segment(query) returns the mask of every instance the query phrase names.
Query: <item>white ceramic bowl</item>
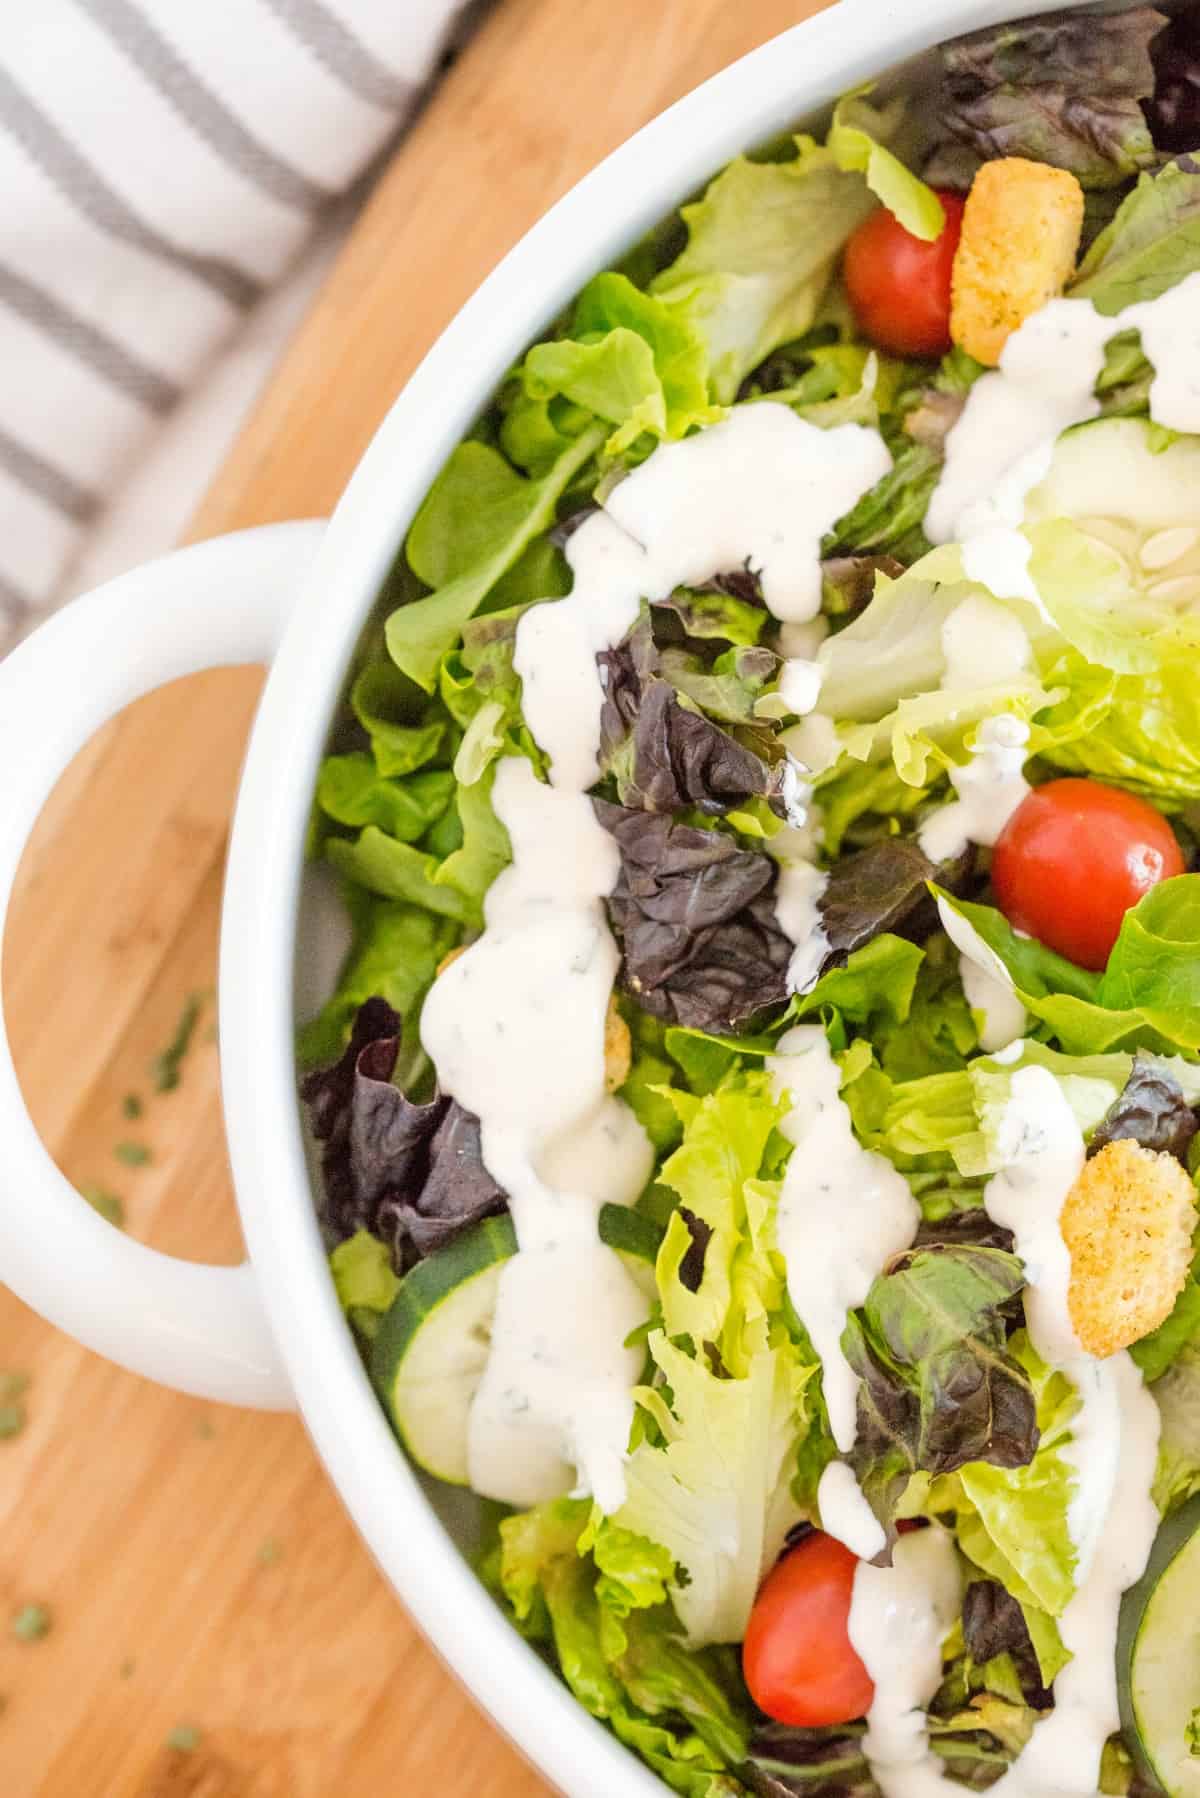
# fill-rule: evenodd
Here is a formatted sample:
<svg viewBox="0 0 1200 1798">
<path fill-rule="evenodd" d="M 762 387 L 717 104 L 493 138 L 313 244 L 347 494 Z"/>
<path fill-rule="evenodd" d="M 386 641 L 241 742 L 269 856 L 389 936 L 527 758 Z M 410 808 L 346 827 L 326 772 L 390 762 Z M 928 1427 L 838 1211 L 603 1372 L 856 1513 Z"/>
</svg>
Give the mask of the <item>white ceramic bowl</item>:
<svg viewBox="0 0 1200 1798">
<path fill-rule="evenodd" d="M 475 1502 L 424 1487 L 399 1452 L 367 1381 L 335 1300 L 317 1227 L 297 1100 L 292 1047 L 296 988 L 330 963 L 337 927 L 303 873 L 302 846 L 317 767 L 359 633 L 425 490 L 515 358 L 582 285 L 739 151 L 819 115 L 839 93 L 959 32 L 1046 7 L 1005 0 L 844 0 L 724 71 L 643 130 L 563 198 L 504 261 L 448 329 L 393 406 L 330 521 L 262 528 L 188 549 L 114 581 L 57 615 L 0 667 L 0 927 L 23 846 L 44 800 L 68 761 L 100 724 L 142 691 L 203 667 L 260 660 L 272 665 L 251 740 L 233 830 L 221 936 L 220 1000 L 224 1103 L 231 1158 L 250 1259 L 242 1269 L 203 1268 L 150 1250 L 104 1224 L 57 1172 L 32 1128 L 0 1027 L 0 1274 L 25 1301 L 97 1352 L 180 1389 L 240 1404 L 300 1408 L 329 1474 L 381 1568 L 435 1646 L 499 1725 L 570 1798 L 661 1798 L 664 1787 L 590 1718 L 504 1620 L 470 1570 Z"/>
</svg>

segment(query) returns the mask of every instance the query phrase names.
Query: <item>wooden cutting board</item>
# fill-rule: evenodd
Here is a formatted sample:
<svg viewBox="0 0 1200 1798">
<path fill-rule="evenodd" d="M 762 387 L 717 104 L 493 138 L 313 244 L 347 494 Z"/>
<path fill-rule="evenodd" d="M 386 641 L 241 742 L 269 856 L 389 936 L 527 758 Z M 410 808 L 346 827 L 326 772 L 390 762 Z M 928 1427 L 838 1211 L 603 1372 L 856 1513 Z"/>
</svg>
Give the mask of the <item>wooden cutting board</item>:
<svg viewBox="0 0 1200 1798">
<path fill-rule="evenodd" d="M 347 1798 L 438 1792 L 448 1798 L 536 1798 L 547 1789 L 483 1719 L 423 1643 L 355 1536 L 296 1419 L 241 1414 L 161 1391 L 80 1351 L 0 1289 L 0 1372 L 28 1373 L 24 1429 L 0 1439 L 0 1790 L 9 1798 Z M 130 1232 L 172 1252 L 231 1262 L 242 1252 L 222 1140 L 212 999 L 223 861 L 238 766 L 261 677 L 247 670 L 199 676 L 140 702 L 94 740 L 59 786 L 30 849 L 9 929 L 7 1016 L 26 1095 L 43 1136 L 68 1175 L 120 1197 Z M 329 511 L 397 388 L 481 277 L 554 199 L 633 129 L 720 66 L 813 11 L 820 0 L 611 0 L 573 7 L 560 0 L 500 0 L 392 163 L 193 524 L 196 537 L 255 523 Z M 149 1071 L 193 993 L 203 1007 L 177 1090 L 156 1095 Z M 47 1607 L 50 1632 L 32 1641 L 12 1632 L 11 1619 L 27 1604 Z M 122 1158 L 131 1143 L 150 1151 L 140 1166 Z M 127 1094 L 144 1102 L 137 1119 L 122 1111 Z"/>
</svg>

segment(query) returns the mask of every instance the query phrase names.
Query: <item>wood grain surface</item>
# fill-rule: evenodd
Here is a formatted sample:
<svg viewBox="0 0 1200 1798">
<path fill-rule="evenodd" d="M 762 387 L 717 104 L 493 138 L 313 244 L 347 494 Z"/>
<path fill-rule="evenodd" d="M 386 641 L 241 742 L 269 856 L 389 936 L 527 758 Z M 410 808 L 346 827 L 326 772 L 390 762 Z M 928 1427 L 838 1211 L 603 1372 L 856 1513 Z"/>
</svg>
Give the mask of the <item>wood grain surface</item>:
<svg viewBox="0 0 1200 1798">
<path fill-rule="evenodd" d="M 377 1793 L 536 1798 L 547 1789 L 475 1710 L 417 1635 L 351 1528 L 296 1419 L 236 1413 L 164 1392 L 81 1352 L 0 1289 L 0 1373 L 28 1373 L 25 1428 L 0 1438 L 0 1794 L 13 1798 L 360 1798 Z M 5 1004 L 18 1065 L 35 1122 L 67 1175 L 120 1196 L 130 1232 L 170 1252 L 226 1262 L 241 1255 L 222 1139 L 212 998 L 223 860 L 241 753 L 260 682 L 256 670 L 198 676 L 145 699 L 95 738 L 58 787 L 29 850 L 9 927 Z M 819 7 L 806 0 L 606 0 L 603 6 L 567 6 L 563 0 L 500 0 L 389 168 L 194 523 L 193 536 L 329 510 L 399 385 L 481 277 L 555 198 L 642 121 L 736 56 Z M 155 1095 L 149 1071 L 192 993 L 204 995 L 203 1014 L 177 1090 Z M 11 1624 L 25 1605 L 47 1607 L 49 1633 L 26 1640 Z M 133 1167 L 116 1152 L 128 1142 L 146 1146 L 150 1159 Z M 140 1118 L 122 1114 L 128 1093 L 145 1101 Z"/>
</svg>

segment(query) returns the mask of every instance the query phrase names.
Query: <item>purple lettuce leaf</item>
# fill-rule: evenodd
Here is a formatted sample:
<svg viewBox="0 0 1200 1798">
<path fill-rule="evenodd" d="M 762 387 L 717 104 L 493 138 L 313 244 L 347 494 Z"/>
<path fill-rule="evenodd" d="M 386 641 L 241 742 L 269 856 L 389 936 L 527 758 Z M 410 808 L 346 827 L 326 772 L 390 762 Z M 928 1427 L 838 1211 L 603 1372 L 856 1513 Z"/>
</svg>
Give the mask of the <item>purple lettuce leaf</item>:
<svg viewBox="0 0 1200 1798">
<path fill-rule="evenodd" d="M 1053 1705 L 1053 1695 L 1043 1684 L 1040 1667 L 1020 1603 L 997 1580 L 975 1579 L 967 1587 L 963 1600 L 962 1622 L 965 1647 L 976 1666 L 981 1667 L 1003 1653 L 1011 1657 L 1027 1702 L 1040 1711 Z"/>
<path fill-rule="evenodd" d="M 322 1146 L 323 1202 L 319 1213 L 329 1239 L 336 1244 L 363 1228 L 387 1241 L 397 1271 L 403 1271 L 484 1217 L 506 1209 L 508 1198 L 483 1165 L 478 1119 L 445 1094 L 417 1103 L 391 1082 L 400 1046 L 400 1018 L 385 1001 L 374 997 L 360 1006 L 346 1050 L 337 1062 L 306 1077 L 300 1086 L 313 1133 Z"/>
<path fill-rule="evenodd" d="M 644 1010 L 687 1028 L 738 1034 L 786 1001 L 786 971 L 793 947 L 776 922 L 774 907 L 775 864 L 761 852 L 744 849 L 722 832 L 681 825 L 660 813 L 635 810 L 593 799 L 597 817 L 618 843 L 622 869 L 609 902 L 610 916 L 623 952 L 622 983 Z"/>
<path fill-rule="evenodd" d="M 1023 1265 L 1014 1254 L 995 1248 L 952 1243 L 940 1248 L 913 1248 L 896 1258 L 872 1286 L 862 1310 L 849 1315 L 841 1346 L 859 1378 L 858 1433 L 850 1461 L 869 1501 L 886 1530 L 894 1529 L 894 1508 L 912 1472 L 950 1473 L 970 1461 L 985 1461 L 1006 1469 L 1029 1463 L 1039 1442 L 1035 1400 L 1029 1375 L 1006 1350 L 1014 1303 L 1025 1286 Z"/>
<path fill-rule="evenodd" d="M 780 660 L 769 650 L 742 645 L 714 658 L 680 646 L 659 647 L 650 608 L 646 608 L 620 645 L 597 656 L 605 693 L 601 717 L 601 768 L 613 778 L 621 805 L 661 813 L 692 807 L 717 817 L 759 795 L 783 817 L 786 758 L 770 729 L 753 725 L 754 703 L 777 672 Z M 748 728 L 740 740 L 708 713 Z"/>
<path fill-rule="evenodd" d="M 918 942 L 937 926 L 937 913 L 927 887 L 932 882 L 958 894 L 969 883 L 975 860 L 970 850 L 936 868 L 912 837 L 885 837 L 840 860 L 833 867 L 817 907 L 829 948 L 821 970 L 844 965 L 850 954 L 886 931 Z"/>
<path fill-rule="evenodd" d="M 1145 109 L 1154 142 L 1162 150 L 1174 154 L 1200 148 L 1200 13 L 1193 8 L 1178 15 L 1155 42 L 1152 53 L 1155 73 L 1155 86 L 1152 98 L 1146 102 Z"/>
<path fill-rule="evenodd" d="M 1094 1132 L 1088 1146 L 1089 1158 L 1111 1142 L 1130 1139 L 1149 1151 L 1169 1153 L 1186 1167 L 1189 1147 L 1200 1126 L 1194 1109 L 1189 1105 L 1177 1080 L 1162 1064 L 1139 1054 L 1135 1058 L 1125 1087 Z"/>
<path fill-rule="evenodd" d="M 979 31 L 943 47 L 947 93 L 939 115 L 944 132 L 983 160 L 1017 155 L 1072 171 L 1085 188 L 1114 188 L 1155 163 L 1155 147 L 1141 106 L 1155 93 L 1155 75 L 1149 47 L 1164 27 L 1165 17 L 1148 6 L 1117 13 L 1082 12 L 1013 22 Z"/>
</svg>

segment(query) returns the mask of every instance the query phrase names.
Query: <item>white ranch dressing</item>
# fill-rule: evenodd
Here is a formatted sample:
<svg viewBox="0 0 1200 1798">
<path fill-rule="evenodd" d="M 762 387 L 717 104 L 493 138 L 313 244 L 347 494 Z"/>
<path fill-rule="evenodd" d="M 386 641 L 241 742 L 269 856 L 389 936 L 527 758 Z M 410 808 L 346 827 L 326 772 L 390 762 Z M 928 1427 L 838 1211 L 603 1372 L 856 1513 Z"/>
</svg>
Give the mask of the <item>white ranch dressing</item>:
<svg viewBox="0 0 1200 1798">
<path fill-rule="evenodd" d="M 1007 981 L 1001 980 L 980 965 L 974 957 L 959 950 L 959 973 L 967 1003 L 977 1017 L 980 1048 L 989 1055 L 1007 1047 L 1024 1033 L 1028 1017 L 1026 1009 Z"/>
<path fill-rule="evenodd" d="M 1082 1352 L 1068 1314 L 1070 1260 L 1059 1226 L 1062 1203 L 1085 1161 L 1082 1135 L 1063 1091 L 1049 1070 L 1035 1065 L 1015 1070 L 998 1138 L 1005 1164 L 985 1188 L 984 1203 L 991 1217 L 1011 1229 L 1028 1278 L 1025 1307 L 1031 1339 L 1041 1356 L 1069 1376 L 1079 1393 L 1080 1405 L 1065 1452 L 1077 1475 L 1066 1521 L 1077 1554 L 1076 1591 L 1060 1619 L 1061 1635 L 1073 1658 L 1055 1680 L 1055 1710 L 1036 1725 L 1031 1740 L 993 1790 L 1004 1798 L 1071 1798 L 1096 1795 L 1103 1745 L 1118 1725 L 1115 1649 L 1121 1595 L 1143 1572 L 1159 1522 L 1150 1496 L 1156 1461 L 1160 1414 L 1126 1351 L 1099 1362 Z"/>
<path fill-rule="evenodd" d="M 578 1479 L 608 1508 L 618 1508 L 624 1496 L 623 1465 L 641 1356 L 623 1341 L 645 1319 L 645 1301 L 617 1256 L 598 1242 L 596 1221 L 601 1200 L 631 1203 L 654 1164 L 652 1148 L 629 1109 L 605 1093 L 603 1025 L 618 959 L 601 903 L 618 874 L 617 851 L 585 796 L 544 786 L 524 758 L 506 758 L 498 766 L 492 800 L 512 840 L 513 860 L 485 897 L 486 932 L 435 981 L 422 1014 L 422 1036 L 444 1089 L 479 1116 L 484 1164 L 508 1192 L 520 1252 L 501 1269 L 490 1357 L 470 1411 L 467 1463 L 472 1486 L 481 1494 L 524 1506 L 563 1493 Z M 602 1155 L 603 1181 L 584 1171 L 576 1142 Z"/>
<path fill-rule="evenodd" d="M 785 660 L 778 681 L 778 691 L 788 710 L 798 717 L 803 717 L 815 709 L 820 693 L 824 671 L 818 661 L 793 655 Z"/>
<path fill-rule="evenodd" d="M 942 1643 L 960 1614 L 961 1582 L 953 1537 L 938 1525 L 902 1536 L 895 1545 L 892 1567 L 877 1567 L 863 1561 L 856 1570 L 848 1624 L 850 1640 L 876 1686 L 862 1746 L 883 1798 L 948 1798 L 960 1788 L 946 1777 L 941 1761 L 929 1746 L 925 1710 L 942 1679 Z"/>
<path fill-rule="evenodd" d="M 950 780 L 958 797 L 929 816 L 919 833 L 920 846 L 934 863 L 956 857 L 971 843 L 991 847 L 1030 787 L 1022 775 L 1030 729 L 1020 719 L 1001 713 L 979 725 L 976 742 L 966 763 L 950 769 Z M 939 689 L 950 694 L 1011 685 L 1029 671 L 1031 656 L 1029 638 L 1021 622 L 1008 608 L 985 595 L 972 594 L 955 606 L 943 623 L 941 634 L 944 667 Z M 1029 549 L 1028 540 L 1014 532 L 1013 541 Z M 968 563 L 972 545 L 965 546 L 964 563 Z"/>
<path fill-rule="evenodd" d="M 968 1003 L 980 1016 L 980 1046 L 988 1055 L 1004 1050 L 1023 1035 L 1029 1016 L 1013 988 L 1012 980 L 1002 960 L 985 942 L 973 926 L 943 899 L 937 900 L 940 923 L 958 952 L 960 976 Z"/>
<path fill-rule="evenodd" d="M 943 693 L 968 692 L 982 687 L 1001 686 L 1019 679 L 1031 669 L 1031 647 L 1026 630 L 1010 608 L 984 595 L 970 594 L 951 610 L 943 623 L 940 635 L 945 667 L 939 684 Z M 966 545 L 963 553 L 966 562 L 973 545 Z M 974 578 L 967 568 L 968 578 Z"/>
<path fill-rule="evenodd" d="M 1028 1744 L 992 1791 L 1004 1798 L 1096 1798 L 1104 1742 L 1120 1726 L 1115 1655 L 1121 1595 L 1144 1571 L 1160 1520 L 1151 1498 L 1161 1416 L 1129 1354 L 1124 1351 L 1091 1366 L 1100 1391 L 1090 1402 L 1097 1422 L 1089 1422 L 1086 1398 L 1071 1451 L 1078 1467 L 1080 1500 L 1091 1484 L 1097 1488 L 1097 1502 L 1084 1505 L 1084 1524 L 1092 1539 L 1081 1548 L 1081 1582 L 1058 1622 L 1063 1641 L 1074 1657 L 1054 1681 L 1055 1709 L 1036 1724 Z"/>
<path fill-rule="evenodd" d="M 1059 1224 L 1063 1201 L 1085 1163 L 1083 1135 L 1062 1088 L 1048 1068 L 1031 1064 L 1012 1073 L 1009 1098 L 997 1133 L 1001 1167 L 984 1188 L 984 1206 L 993 1220 L 1014 1232 L 1015 1251 L 1024 1264 L 1026 1277 L 1025 1312 L 1031 1340 L 1042 1358 L 1055 1366 L 1078 1358 L 1081 1352 L 1068 1312 L 1070 1258 Z"/>
<path fill-rule="evenodd" d="M 776 1241 L 786 1265 L 789 1298 L 808 1333 L 822 1364 L 824 1393 L 834 1442 L 846 1454 L 855 1441 L 858 1379 L 840 1348 L 847 1312 L 863 1304 L 872 1282 L 889 1259 L 912 1243 L 919 1220 L 919 1210 L 906 1181 L 885 1157 L 862 1148 L 854 1135 L 850 1113 L 839 1092 L 840 1073 L 821 1025 L 799 1025 L 785 1033 L 767 1064 L 781 1096 L 791 1103 L 780 1129 L 795 1147 L 786 1168 L 776 1219 Z"/>
<path fill-rule="evenodd" d="M 1020 579 L 1021 552 L 1011 539 L 1022 519 L 1026 497 L 1048 471 L 1056 439 L 1064 430 L 1099 414 L 1094 388 L 1104 364 L 1105 345 L 1120 332 L 1137 329 L 1155 373 L 1149 396 L 1150 417 L 1163 426 L 1193 433 L 1200 431 L 1200 275 L 1197 271 L 1152 301 L 1135 303 L 1113 316 L 1100 315 L 1089 299 L 1053 299 L 1026 320 L 1004 345 L 998 368 L 980 377 L 969 393 L 961 416 L 946 437 L 946 465 L 929 506 L 924 528 L 933 543 L 983 538 L 971 576 L 1006 597 L 1031 597 L 1025 550 L 1024 588 L 1013 584 L 1014 566 Z"/>
<path fill-rule="evenodd" d="M 775 913 L 780 927 L 794 946 L 786 977 L 788 992 L 803 994 L 811 990 L 819 976 L 829 945 L 821 920 L 819 901 L 828 883 L 828 874 L 809 861 L 798 859 L 781 864 L 776 889 Z"/>
<path fill-rule="evenodd" d="M 518 626 L 514 665 L 523 682 L 522 710 L 534 738 L 550 758 L 552 781 L 582 791 L 598 780 L 599 719 L 603 693 L 595 654 L 617 643 L 634 622 L 640 601 L 663 599 L 676 587 L 749 565 L 759 573 L 765 604 L 780 620 L 814 620 L 820 605 L 819 547 L 822 536 L 892 465 L 879 432 L 851 424 L 824 432 L 777 402 L 736 408 L 725 420 L 687 439 L 663 446 L 611 491 L 602 511 L 585 521 L 569 540 L 565 551 L 575 582 L 564 600 L 530 609 Z"/>
<path fill-rule="evenodd" d="M 969 843 L 992 847 L 1011 816 L 1031 789 L 1023 774 L 1030 727 L 1010 714 L 999 714 L 980 723 L 968 762 L 950 769 L 950 779 L 958 798 L 931 814 L 918 833 L 920 848 L 936 864 L 961 854 Z"/>
<path fill-rule="evenodd" d="M 653 1151 L 631 1111 L 605 1091 L 604 1019 L 619 959 L 603 910 L 620 866 L 615 845 L 596 820 L 586 791 L 596 780 L 603 687 L 595 655 L 622 639 L 643 601 L 749 563 L 759 573 L 767 604 L 780 618 L 810 619 L 820 607 L 819 543 L 824 533 L 892 464 L 879 433 L 853 425 L 824 433 L 779 404 L 745 407 L 698 436 L 662 448 L 617 487 L 567 543 L 573 591 L 557 603 L 534 607 L 520 620 L 515 653 L 527 723 L 551 763 L 551 785 L 541 784 L 524 758 L 505 759 L 497 770 L 493 803 L 512 840 L 513 861 L 486 895 L 484 933 L 436 982 L 423 1011 L 422 1036 L 443 1088 L 480 1117 L 483 1162 L 509 1194 L 519 1251 L 501 1270 L 488 1362 L 469 1415 L 470 1484 L 483 1495 L 524 1506 L 579 1486 L 611 1513 L 624 1501 L 624 1461 L 642 1355 L 624 1340 L 644 1320 L 646 1303 L 614 1253 L 596 1238 L 600 1203 L 632 1203 L 652 1171 Z M 808 790 L 797 767 L 788 781 L 795 821 L 802 823 Z M 793 698 L 804 699 L 814 684 L 797 668 L 789 678 Z"/>
<path fill-rule="evenodd" d="M 617 485 L 606 500 L 606 511 L 670 576 L 669 586 L 694 583 L 747 564 L 759 574 L 765 605 L 781 621 L 813 620 L 820 608 L 821 584 L 819 554 L 821 537 L 891 466 L 891 457 L 877 430 L 850 424 L 823 431 L 777 402 L 764 402 L 735 409 L 725 420 L 681 442 L 662 446 L 631 476 Z"/>
<path fill-rule="evenodd" d="M 861 1560 L 870 1561 L 886 1548 L 886 1534 L 867 1501 L 850 1466 L 845 1461 L 833 1460 L 824 1469 L 818 1484 L 817 1504 L 822 1529 L 839 1540 Z"/>
</svg>

